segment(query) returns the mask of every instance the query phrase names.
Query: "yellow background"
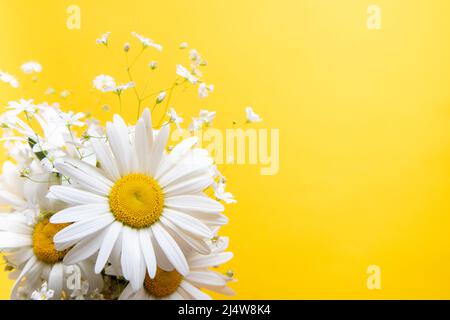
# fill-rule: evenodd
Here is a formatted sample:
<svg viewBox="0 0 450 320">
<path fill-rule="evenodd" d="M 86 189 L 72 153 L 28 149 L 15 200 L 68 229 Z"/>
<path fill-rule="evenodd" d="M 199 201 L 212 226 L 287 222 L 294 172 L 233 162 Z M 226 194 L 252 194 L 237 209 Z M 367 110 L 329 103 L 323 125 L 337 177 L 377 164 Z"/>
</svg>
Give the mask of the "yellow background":
<svg viewBox="0 0 450 320">
<path fill-rule="evenodd" d="M 209 61 L 204 79 L 216 85 L 216 90 L 208 100 L 200 101 L 192 90 L 175 98 L 174 106 L 187 120 L 202 107 L 218 111 L 215 127 L 226 129 L 235 118 L 242 125 L 245 105 L 252 105 L 265 121 L 253 127 L 280 128 L 280 172 L 273 176 L 260 176 L 258 166 L 229 166 L 225 169 L 229 188 L 240 202 L 227 208 L 230 224 L 222 231 L 230 237 L 235 259 L 227 265 L 234 270 L 239 282 L 233 285 L 241 299 L 260 298 L 274 299 L 333 298 L 450 298 L 450 4 L 448 0 L 340 0 L 244 1 L 240 0 L 144 1 L 57 0 L 48 1 L 0 0 L 0 69 L 17 75 L 21 63 L 30 59 L 40 61 L 44 68 L 37 85 L 23 80 L 27 88 L 26 97 L 52 100 L 41 93 L 48 86 L 72 90 L 72 96 L 62 102 L 65 107 L 91 111 L 96 117 L 106 120 L 112 114 L 103 112 L 90 83 L 97 74 L 105 73 L 125 82 L 123 43 L 130 40 L 133 56 L 139 46 L 129 33 L 136 31 L 164 45 L 163 54 L 148 50 L 135 70 L 139 82 L 151 73 L 146 66 L 151 59 L 160 61 L 160 69 L 150 85 L 153 90 L 165 88 L 174 80 L 174 64 L 179 61 L 187 64 L 186 53 L 176 48 L 181 41 L 187 41 Z M 382 9 L 382 30 L 368 30 L 366 9 L 373 2 Z M 76 3 L 81 9 L 81 30 L 69 30 L 66 26 L 66 7 Z M 382 290 L 368 290 L 366 268 L 373 264 L 381 267 Z M 0 102 L 2 106 L 19 93 L 0 83 Z M 95 44 L 95 39 L 107 30 L 112 32 L 110 50 Z M 135 119 L 135 104 L 130 90 L 126 94 L 129 122 Z M 2 272 L 0 282 L 0 297 L 7 298 L 11 284 Z M 116 110 L 117 104 L 112 99 L 109 104 Z"/>
</svg>

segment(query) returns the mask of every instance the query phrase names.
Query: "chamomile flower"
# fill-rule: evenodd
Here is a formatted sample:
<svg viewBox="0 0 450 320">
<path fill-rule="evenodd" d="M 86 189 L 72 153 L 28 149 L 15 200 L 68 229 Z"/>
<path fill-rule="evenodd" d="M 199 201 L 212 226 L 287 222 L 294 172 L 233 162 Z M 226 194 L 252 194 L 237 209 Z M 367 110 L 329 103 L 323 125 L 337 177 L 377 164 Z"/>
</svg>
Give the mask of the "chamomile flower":
<svg viewBox="0 0 450 320">
<path fill-rule="evenodd" d="M 158 267 L 155 278 L 150 278 L 147 274 L 144 280 L 142 288 L 135 292 L 130 284 L 126 287 L 119 298 L 119 300 L 209 300 L 212 298 L 200 289 L 205 289 L 226 295 L 234 295 L 234 291 L 226 285 L 232 278 L 211 270 L 208 268 L 218 266 L 227 262 L 234 256 L 231 252 L 225 252 L 228 245 L 228 238 L 220 238 L 215 242 L 210 242 L 211 253 L 207 255 L 201 255 L 197 253 L 191 253 L 188 257 L 188 263 L 190 267 L 190 272 L 183 276 L 175 270 L 164 270 Z"/>
<path fill-rule="evenodd" d="M 190 71 L 180 64 L 176 66 L 176 74 L 187 80 L 192 84 L 196 84 L 198 80 Z"/>
<path fill-rule="evenodd" d="M 135 32 L 132 32 L 131 34 L 138 39 L 142 44 L 144 48 L 151 47 L 152 47 L 158 50 L 158 51 L 162 51 L 162 45 L 156 43 L 152 40 L 141 35 Z"/>
<path fill-rule="evenodd" d="M 129 280 L 134 290 L 141 288 L 147 273 L 150 279 L 156 278 L 157 266 L 167 271 L 175 269 L 180 275 L 188 275 L 189 266 L 185 256 L 187 247 L 203 254 L 208 254 L 210 250 L 206 242 L 213 234 L 210 226 L 219 226 L 227 223 L 227 218 L 220 213 L 224 210 L 223 205 L 205 195 L 203 191 L 213 183 L 212 159 L 208 155 L 206 150 L 191 148 L 197 143 L 197 138 L 192 137 L 181 142 L 168 154 L 165 150 L 169 134 L 169 125 L 163 126 L 156 135 L 152 130 L 150 112 L 147 108 L 138 121 L 135 127 L 129 128 L 120 116 L 114 115 L 114 123 L 106 123 L 108 143 L 99 139 L 91 140 L 100 168 L 69 158 L 62 164 L 57 165 L 57 170 L 76 184 L 75 186 L 51 186 L 50 197 L 69 203 L 72 207 L 62 210 L 51 217 L 50 223 L 73 223 L 54 235 L 55 247 L 63 251 L 73 246 L 64 258 L 64 263 L 73 264 L 97 253 L 95 272 L 100 273 L 109 259 L 115 270 L 121 270 L 125 278 Z"/>
<path fill-rule="evenodd" d="M 19 81 L 12 75 L 2 71 L 0 71 L 0 81 L 7 83 L 10 85 L 14 88 L 18 88 L 19 86 Z"/>
<path fill-rule="evenodd" d="M 246 118 L 247 122 L 251 123 L 256 122 L 261 122 L 262 120 L 262 119 L 259 115 L 254 112 L 252 107 L 249 106 L 245 108 L 246 116 Z"/>
<path fill-rule="evenodd" d="M 21 68 L 22 72 L 26 74 L 39 73 L 42 71 L 42 66 L 37 62 L 33 61 L 29 61 L 21 65 Z"/>
<path fill-rule="evenodd" d="M 61 263 L 68 250 L 57 251 L 52 240 L 54 235 L 67 225 L 50 223 L 46 215 L 51 213 L 61 208 L 61 204 L 46 197 L 49 185 L 57 182 L 55 177 L 39 167 L 36 161 L 32 163 L 33 169 L 29 179 L 21 178 L 16 168 L 10 163 L 6 162 L 3 168 L 2 184 L 3 188 L 0 192 L 0 199 L 10 207 L 12 212 L 0 214 L 0 249 L 4 252 L 7 262 L 18 271 L 13 274 L 17 277 L 12 290 L 11 299 L 19 299 L 19 291 L 29 295 L 40 288 L 43 282 L 47 282 L 48 288 L 54 292 L 53 299 L 59 299 L 66 288 L 66 279 L 69 275 L 67 271 L 68 266 Z M 83 261 L 76 266 L 82 270 L 82 277 L 90 282 L 93 288 L 102 288 L 102 278 L 93 272 L 93 265 L 87 261 Z"/>
</svg>

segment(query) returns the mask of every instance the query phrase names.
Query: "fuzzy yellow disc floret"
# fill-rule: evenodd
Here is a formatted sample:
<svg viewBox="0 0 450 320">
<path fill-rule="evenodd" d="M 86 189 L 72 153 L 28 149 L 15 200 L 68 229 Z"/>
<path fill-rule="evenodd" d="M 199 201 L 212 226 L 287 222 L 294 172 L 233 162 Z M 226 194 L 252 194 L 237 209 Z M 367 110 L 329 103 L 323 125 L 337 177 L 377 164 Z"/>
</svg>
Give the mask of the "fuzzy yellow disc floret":
<svg viewBox="0 0 450 320">
<path fill-rule="evenodd" d="M 152 178 L 143 174 L 129 174 L 118 180 L 113 186 L 109 196 L 109 202 L 111 210 L 116 219 L 124 224 L 137 229 L 149 227 L 159 219 L 163 211 L 164 201 L 164 197 L 161 189 L 158 183 Z"/>
<path fill-rule="evenodd" d="M 33 250 L 36 257 L 41 261 L 50 264 L 54 264 L 62 261 L 65 255 L 69 249 L 62 251 L 56 250 L 54 244 L 53 239 L 54 235 L 64 228 L 70 224 L 54 224 L 50 223 L 48 219 L 44 219 L 36 224 L 33 231 L 32 240 Z"/>
<path fill-rule="evenodd" d="M 144 288 L 148 294 L 158 298 L 167 296 L 175 292 L 183 279 L 182 275 L 175 270 L 171 271 L 164 271 L 158 267 L 154 279 L 151 279 L 147 273 L 144 282 Z"/>
</svg>

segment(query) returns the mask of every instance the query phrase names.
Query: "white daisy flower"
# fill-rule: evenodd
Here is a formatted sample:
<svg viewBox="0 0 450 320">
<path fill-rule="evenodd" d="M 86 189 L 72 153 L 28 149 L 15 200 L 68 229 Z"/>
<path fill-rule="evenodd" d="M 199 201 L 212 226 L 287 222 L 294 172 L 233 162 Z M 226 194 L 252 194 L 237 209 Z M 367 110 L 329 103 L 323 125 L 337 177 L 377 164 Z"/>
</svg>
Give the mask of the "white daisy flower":
<svg viewBox="0 0 450 320">
<path fill-rule="evenodd" d="M 108 44 L 108 39 L 110 35 L 110 32 L 105 32 L 107 33 L 102 34 L 100 38 L 96 39 L 96 43 L 98 44 L 107 46 Z"/>
<path fill-rule="evenodd" d="M 7 107 L 6 108 L 11 110 L 12 114 L 17 115 L 22 112 L 26 112 L 30 115 L 34 114 L 36 110 L 36 106 L 33 102 L 33 99 L 25 100 L 26 99 L 21 99 L 18 101 L 11 101 L 9 102 Z"/>
<path fill-rule="evenodd" d="M 19 87 L 19 83 L 17 79 L 13 76 L 12 75 L 2 71 L 0 71 L 0 81 L 10 84 L 13 88 L 17 88 Z"/>
<path fill-rule="evenodd" d="M 74 246 L 63 260 L 68 264 L 75 263 L 97 253 L 95 272 L 99 273 L 109 259 L 115 269 L 122 270 L 124 277 L 130 281 L 134 290 L 138 290 L 142 285 L 147 272 L 152 279 L 156 276 L 157 265 L 166 270 L 176 269 L 182 275 L 188 274 L 189 266 L 185 257 L 185 248 L 191 248 L 204 254 L 210 253 L 205 241 L 213 236 L 210 226 L 219 226 L 227 223 L 227 218 L 221 214 L 224 209 L 223 205 L 203 194 L 203 190 L 210 186 L 213 181 L 212 160 L 204 149 L 192 149 L 198 139 L 194 137 L 182 141 L 168 155 L 165 150 L 169 134 L 169 126 L 163 126 L 155 138 L 151 123 L 150 111 L 146 109 L 134 128 L 132 135 L 121 116 L 115 115 L 113 123 L 106 123 L 108 144 L 99 138 L 91 141 L 101 168 L 68 158 L 65 163 L 57 166 L 57 170 L 77 184 L 73 186 L 53 186 L 50 191 L 50 196 L 71 204 L 70 208 L 60 211 L 51 217 L 51 223 L 74 223 L 57 233 L 54 239 L 57 249 L 64 250 Z"/>
<path fill-rule="evenodd" d="M 142 288 L 135 292 L 130 284 L 126 287 L 119 298 L 119 300 L 211 300 L 210 296 L 200 289 L 205 289 L 226 295 L 234 295 L 234 291 L 226 284 L 233 279 L 216 272 L 208 269 L 211 267 L 216 267 L 229 261 L 234 255 L 230 252 L 224 252 L 228 244 L 228 238 L 219 238 L 216 243 L 211 243 L 212 250 L 211 254 L 205 255 L 194 253 L 188 256 L 188 262 L 190 269 L 189 273 L 183 276 L 175 270 L 166 271 L 158 267 L 155 278 L 150 278 L 147 274 L 144 280 Z"/>
<path fill-rule="evenodd" d="M 53 242 L 53 236 L 67 225 L 50 223 L 48 219 L 41 216 L 42 213 L 50 213 L 61 207 L 57 202 L 45 198 L 49 185 L 56 182 L 54 177 L 42 170 L 38 173 L 36 168 L 31 176 L 32 180 L 19 177 L 17 169 L 10 163 L 6 162 L 3 168 L 3 181 L 0 193 L 0 199 L 11 207 L 14 212 L 0 214 L 0 248 L 3 252 L 8 263 L 18 271 L 14 274 L 17 278 L 12 290 L 11 299 L 19 298 L 19 291 L 30 294 L 40 288 L 44 281 L 48 283 L 48 289 L 55 291 L 52 299 L 59 299 L 63 290 L 67 290 L 66 279 L 70 275 L 67 271 L 68 266 L 61 263 L 68 250 L 58 252 Z M 84 261 L 76 265 L 82 272 L 83 279 L 89 281 L 93 288 L 102 288 L 102 278 L 94 273 L 92 263 Z M 31 212 L 33 219 L 28 218 Z"/>
<path fill-rule="evenodd" d="M 141 35 L 135 32 L 130 33 L 135 37 L 138 38 L 144 47 L 144 48 L 148 47 L 152 47 L 158 50 L 158 51 L 162 51 L 162 45 L 156 43 L 152 40 Z"/>
<path fill-rule="evenodd" d="M 42 66 L 37 62 L 33 61 L 29 61 L 21 65 L 21 67 L 20 67 L 23 73 L 27 74 L 36 73 L 40 73 L 42 70 Z"/>
<path fill-rule="evenodd" d="M 214 86 L 213 84 L 207 85 L 208 84 L 201 82 L 198 88 L 198 93 L 200 98 L 205 98 L 210 94 L 208 93 L 213 92 L 214 88 Z"/>
<path fill-rule="evenodd" d="M 98 76 L 93 80 L 93 87 L 103 92 L 113 91 L 116 87 L 116 83 L 114 79 L 111 76 L 102 74 Z"/>
<path fill-rule="evenodd" d="M 245 108 L 247 122 L 251 123 L 256 122 L 261 122 L 262 120 L 262 118 L 257 114 L 253 111 L 252 107 L 249 106 Z"/>
<path fill-rule="evenodd" d="M 179 64 L 179 65 L 176 66 L 176 74 L 189 81 L 190 83 L 195 84 L 197 83 L 198 79 L 187 69 L 183 66 Z"/>
<path fill-rule="evenodd" d="M 167 114 L 169 117 L 169 122 L 174 123 L 175 123 L 179 131 L 181 131 L 182 130 L 180 124 L 184 122 L 183 118 L 179 117 L 176 112 L 174 108 L 172 106 Z"/>
</svg>

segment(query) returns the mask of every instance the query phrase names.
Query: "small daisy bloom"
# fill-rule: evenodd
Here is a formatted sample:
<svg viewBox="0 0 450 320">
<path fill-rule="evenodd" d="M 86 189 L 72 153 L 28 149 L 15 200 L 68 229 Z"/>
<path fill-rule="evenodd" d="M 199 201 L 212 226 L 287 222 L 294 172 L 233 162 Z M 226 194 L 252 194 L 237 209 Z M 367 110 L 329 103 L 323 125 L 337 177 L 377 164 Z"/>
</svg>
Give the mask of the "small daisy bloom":
<svg viewBox="0 0 450 320">
<path fill-rule="evenodd" d="M 179 131 L 181 131 L 182 130 L 180 124 L 184 122 L 183 118 L 179 117 L 174 108 L 172 106 L 167 114 L 169 117 L 169 122 L 175 123 Z"/>
<path fill-rule="evenodd" d="M 25 100 L 26 99 L 21 99 L 18 101 L 11 101 L 9 102 L 7 107 L 5 108 L 12 110 L 12 114 L 18 115 L 19 113 L 26 112 L 30 115 L 34 114 L 36 110 L 36 106 L 33 102 L 33 99 Z"/>
<path fill-rule="evenodd" d="M 39 73 L 42 71 L 42 66 L 37 62 L 33 61 L 29 61 L 21 65 L 21 68 L 22 72 L 26 74 Z"/>
<path fill-rule="evenodd" d="M 103 92 L 107 92 L 112 91 L 116 88 L 116 84 L 115 80 L 111 76 L 102 74 L 98 76 L 93 80 L 93 84 L 94 88 Z"/>
<path fill-rule="evenodd" d="M 53 299 L 59 299 L 63 291 L 67 291 L 66 279 L 71 275 L 67 270 L 68 266 L 61 263 L 68 250 L 58 252 L 53 242 L 53 236 L 60 230 L 66 226 L 65 224 L 52 224 L 45 215 L 50 214 L 61 207 L 59 203 L 50 200 L 45 197 L 49 185 L 56 182 L 54 177 L 44 171 L 40 170 L 35 165 L 31 180 L 20 177 L 17 170 L 12 163 L 6 162 L 3 168 L 2 185 L 4 189 L 0 191 L 1 200 L 10 206 L 12 212 L 0 214 L 0 249 L 4 254 L 7 261 L 15 270 L 11 275 L 16 278 L 11 295 L 11 299 L 19 299 L 23 293 L 29 296 L 40 287 L 44 281 L 48 283 L 48 289 L 54 291 Z M 82 278 L 88 280 L 92 289 L 102 287 L 102 278 L 93 272 L 93 264 L 84 260 L 75 266 L 81 271 Z"/>
<path fill-rule="evenodd" d="M 114 115 L 114 121 L 106 124 L 107 142 L 99 138 L 91 141 L 100 168 L 67 157 L 64 164 L 55 165 L 59 172 L 76 184 L 72 186 L 52 186 L 49 196 L 73 205 L 52 216 L 50 221 L 55 224 L 64 223 L 73 223 L 54 235 L 55 246 L 60 250 L 65 250 L 74 246 L 64 258 L 64 263 L 73 264 L 97 253 L 95 272 L 101 272 L 108 260 L 116 270 L 121 270 L 125 278 L 130 281 L 134 290 L 141 288 L 147 272 L 150 278 L 154 278 L 157 271 L 157 265 L 175 269 L 182 275 L 189 274 L 189 266 L 182 247 L 186 246 L 205 255 L 210 251 L 206 241 L 212 238 L 212 227 L 226 224 L 228 219 L 220 213 L 225 209 L 222 204 L 205 195 L 203 191 L 213 184 L 213 161 L 206 150 L 193 148 L 198 139 L 194 137 L 184 140 L 167 153 L 166 146 L 169 135 L 169 125 L 163 126 L 156 135 L 152 129 L 150 111 L 146 109 L 134 127 L 128 127 L 120 116 Z"/>
<path fill-rule="evenodd" d="M 158 267 L 155 278 L 151 278 L 146 274 L 142 288 L 135 292 L 130 284 L 126 287 L 119 298 L 119 300 L 209 300 L 212 298 L 200 289 L 205 289 L 225 295 L 234 295 L 234 291 L 226 284 L 234 279 L 209 269 L 212 267 L 216 267 L 229 261 L 234 255 L 230 252 L 225 252 L 228 245 L 228 238 L 222 237 L 211 243 L 211 254 L 203 255 L 197 253 L 193 253 L 188 256 L 188 263 L 190 267 L 189 273 L 183 276 L 175 270 L 165 270 Z"/>
</svg>

